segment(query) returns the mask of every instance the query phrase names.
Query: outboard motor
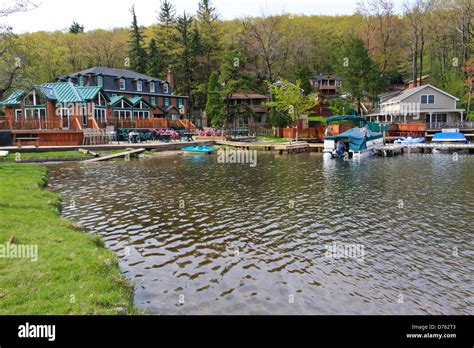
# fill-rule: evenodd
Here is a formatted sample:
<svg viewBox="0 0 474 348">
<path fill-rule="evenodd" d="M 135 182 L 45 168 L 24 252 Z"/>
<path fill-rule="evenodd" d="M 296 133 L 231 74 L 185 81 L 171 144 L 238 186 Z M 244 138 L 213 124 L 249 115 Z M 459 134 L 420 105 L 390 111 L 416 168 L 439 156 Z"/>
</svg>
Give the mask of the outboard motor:
<svg viewBox="0 0 474 348">
<path fill-rule="evenodd" d="M 335 157 L 339 158 L 343 157 L 346 151 L 346 147 L 344 142 L 342 141 L 338 141 L 336 145 L 335 156 Z"/>
</svg>

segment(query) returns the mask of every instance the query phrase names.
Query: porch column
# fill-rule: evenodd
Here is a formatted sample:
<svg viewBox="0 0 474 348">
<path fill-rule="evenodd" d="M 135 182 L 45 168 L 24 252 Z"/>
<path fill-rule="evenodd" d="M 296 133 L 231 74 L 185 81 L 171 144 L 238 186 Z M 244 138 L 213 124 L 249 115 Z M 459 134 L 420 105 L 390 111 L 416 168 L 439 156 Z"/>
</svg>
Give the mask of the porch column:
<svg viewBox="0 0 474 348">
<path fill-rule="evenodd" d="M 405 112 L 404 117 L 404 123 L 407 123 L 407 115 Z"/>
<path fill-rule="evenodd" d="M 432 120 L 432 113 L 430 112 L 429 116 L 430 114 L 430 126 L 431 128 Z"/>
<path fill-rule="evenodd" d="M 461 122 L 464 122 L 463 117 L 463 111 L 461 111 L 460 114 L 461 118 Z"/>
</svg>

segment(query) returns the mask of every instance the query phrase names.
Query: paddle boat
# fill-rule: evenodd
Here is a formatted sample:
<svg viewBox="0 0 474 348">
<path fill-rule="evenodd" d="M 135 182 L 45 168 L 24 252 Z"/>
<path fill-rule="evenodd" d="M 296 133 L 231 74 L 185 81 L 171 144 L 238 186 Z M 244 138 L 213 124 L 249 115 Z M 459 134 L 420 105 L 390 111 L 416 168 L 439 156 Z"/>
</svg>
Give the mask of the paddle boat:
<svg viewBox="0 0 474 348">
<path fill-rule="evenodd" d="M 437 133 L 433 136 L 432 143 L 441 145 L 433 149 L 433 153 L 451 153 L 455 152 L 459 153 L 463 153 L 467 152 L 467 150 L 452 148 L 446 148 L 442 145 L 449 144 L 467 144 L 469 143 L 463 133 L 456 131 L 448 131 L 444 132 Z"/>
<path fill-rule="evenodd" d="M 192 147 L 194 146 L 183 148 L 182 151 L 194 153 L 201 153 L 210 154 L 216 151 L 215 149 L 207 146 L 201 145 L 200 146 Z"/>
<path fill-rule="evenodd" d="M 405 137 L 397 139 L 394 142 L 394 144 L 400 144 L 409 145 L 423 143 L 425 142 L 425 138 L 421 137 Z"/>
<path fill-rule="evenodd" d="M 8 156 L 9 152 L 7 151 L 0 151 L 0 157 L 4 157 Z"/>
<path fill-rule="evenodd" d="M 323 153 L 324 159 L 342 158 L 347 159 L 357 159 L 373 155 L 375 147 L 384 145 L 384 138 L 382 133 L 369 130 L 367 126 L 367 122 L 363 117 L 357 116 L 333 116 L 326 120 L 327 124 L 326 135 L 324 138 L 324 148 Z M 331 124 L 344 121 L 351 121 L 356 123 L 357 127 L 352 128 L 338 135 L 333 135 L 332 127 Z"/>
</svg>

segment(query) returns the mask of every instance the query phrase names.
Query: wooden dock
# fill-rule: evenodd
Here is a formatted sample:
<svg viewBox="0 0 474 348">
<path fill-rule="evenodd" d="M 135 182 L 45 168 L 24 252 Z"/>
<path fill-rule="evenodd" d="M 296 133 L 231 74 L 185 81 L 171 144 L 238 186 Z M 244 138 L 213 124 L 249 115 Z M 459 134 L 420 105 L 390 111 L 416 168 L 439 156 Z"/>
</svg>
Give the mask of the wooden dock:
<svg viewBox="0 0 474 348">
<path fill-rule="evenodd" d="M 277 151 L 280 154 L 287 153 L 289 154 L 294 153 L 298 153 L 312 151 L 321 152 L 325 145 L 321 144 L 310 144 L 306 142 L 293 142 L 291 143 L 287 142 L 283 143 L 269 142 L 265 142 L 245 143 L 241 142 L 221 141 L 217 141 L 217 144 L 220 145 L 231 146 L 239 149 L 250 150 L 252 149 L 257 150 Z"/>
<path fill-rule="evenodd" d="M 464 151 L 466 150 L 470 153 L 474 153 L 474 144 L 445 144 L 423 143 L 418 144 L 389 144 L 382 146 L 377 147 L 373 150 L 380 156 L 387 157 L 394 156 L 400 154 L 409 153 L 413 150 L 421 153 L 432 153 L 433 149 L 445 150 L 454 151 Z"/>
<path fill-rule="evenodd" d="M 293 143 L 275 144 L 274 149 L 279 152 L 280 156 L 281 155 L 285 152 L 288 154 L 295 153 L 308 152 L 310 148 L 308 143 L 304 142 L 295 142 Z"/>
<path fill-rule="evenodd" d="M 21 146 L 23 147 L 12 146 L 0 147 L 0 150 L 10 151 L 8 152 L 13 153 L 19 152 L 22 153 L 56 152 L 71 151 L 79 151 L 80 149 L 98 152 L 118 150 L 123 149 L 137 149 L 144 148 L 149 151 L 158 152 L 179 150 L 185 147 L 192 146 L 197 146 L 201 145 L 212 146 L 217 143 L 214 141 L 203 141 L 198 141 L 189 142 L 179 141 L 166 143 L 158 142 L 130 143 L 126 142 L 95 145 L 73 145 L 51 146 Z"/>
<path fill-rule="evenodd" d="M 275 144 L 276 143 L 270 142 L 257 142 L 253 143 L 243 142 L 227 141 L 223 140 L 219 140 L 215 142 L 219 145 L 230 146 L 240 149 L 248 150 L 252 149 L 271 150 L 272 150 Z"/>
<path fill-rule="evenodd" d="M 136 149 L 123 152 L 115 154 L 98 157 L 91 159 L 89 159 L 82 162 L 87 163 L 88 163 L 104 161 L 123 157 L 125 158 L 129 157 L 133 155 L 137 155 L 146 151 L 146 149 L 144 148 L 139 148 L 141 149 Z"/>
</svg>

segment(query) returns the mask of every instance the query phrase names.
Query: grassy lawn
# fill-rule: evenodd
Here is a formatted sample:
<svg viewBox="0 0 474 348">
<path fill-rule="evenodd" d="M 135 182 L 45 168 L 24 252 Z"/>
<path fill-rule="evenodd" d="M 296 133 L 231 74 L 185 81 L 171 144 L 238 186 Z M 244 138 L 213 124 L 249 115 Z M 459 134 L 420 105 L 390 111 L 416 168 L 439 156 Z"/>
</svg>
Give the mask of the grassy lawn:
<svg viewBox="0 0 474 348">
<path fill-rule="evenodd" d="M 62 152 L 49 152 L 27 153 L 21 153 L 20 156 L 21 159 L 30 159 L 35 158 L 42 159 L 40 158 L 62 157 L 86 157 L 87 155 L 77 151 L 66 151 Z M 4 157 L 0 157 L 0 161 L 3 160 L 15 160 L 16 156 L 16 153 L 8 153 L 10 154 Z"/>
<path fill-rule="evenodd" d="M 120 273 L 115 255 L 110 251 L 104 248 L 101 240 L 73 227 L 72 223 L 59 217 L 60 198 L 55 194 L 41 188 L 46 184 L 46 167 L 13 163 L 1 163 L 0 168 L 0 246 L 4 246 L 13 239 L 12 246 L 38 245 L 37 261 L 33 262 L 31 258 L 6 258 L 0 254 L 0 315 L 15 314 L 117 314 L 119 308 L 126 308 L 128 313 L 136 314 L 137 310 L 132 307 L 132 288 Z"/>
<path fill-rule="evenodd" d="M 257 138 L 262 141 L 265 142 L 288 142 L 288 139 L 284 138 L 277 137 L 273 136 L 263 135 L 262 136 L 258 135 Z"/>
</svg>

